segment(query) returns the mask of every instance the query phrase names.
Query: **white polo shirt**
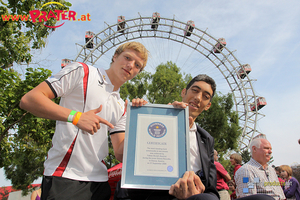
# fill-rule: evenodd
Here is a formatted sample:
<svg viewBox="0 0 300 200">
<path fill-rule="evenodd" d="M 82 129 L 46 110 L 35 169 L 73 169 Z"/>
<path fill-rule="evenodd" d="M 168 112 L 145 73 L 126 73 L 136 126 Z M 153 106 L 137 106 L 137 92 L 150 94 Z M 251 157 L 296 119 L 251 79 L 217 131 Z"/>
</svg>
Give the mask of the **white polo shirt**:
<svg viewBox="0 0 300 200">
<path fill-rule="evenodd" d="M 45 169 L 44 176 L 59 176 L 75 180 L 86 181 L 93 181 L 102 182 L 108 180 L 107 169 L 105 165 L 102 161 L 108 154 L 108 144 L 107 133 L 125 132 L 126 116 L 124 112 L 124 102 L 120 97 L 119 91 L 112 92 L 114 87 L 111 83 L 104 69 L 98 69 L 92 66 L 84 66 L 79 63 L 72 63 L 65 67 L 58 73 L 48 78 L 46 81 L 56 97 L 61 97 L 60 104 L 62 106 L 77 111 L 84 112 L 98 108 L 102 105 L 102 111 L 96 114 L 101 118 L 105 119 L 114 125 L 114 129 L 112 130 L 104 124 L 100 124 L 101 128 L 93 135 L 83 131 L 71 123 L 60 121 L 56 121 L 56 126 L 55 133 L 52 139 L 52 146 L 48 153 L 48 157 L 44 164 Z"/>
</svg>

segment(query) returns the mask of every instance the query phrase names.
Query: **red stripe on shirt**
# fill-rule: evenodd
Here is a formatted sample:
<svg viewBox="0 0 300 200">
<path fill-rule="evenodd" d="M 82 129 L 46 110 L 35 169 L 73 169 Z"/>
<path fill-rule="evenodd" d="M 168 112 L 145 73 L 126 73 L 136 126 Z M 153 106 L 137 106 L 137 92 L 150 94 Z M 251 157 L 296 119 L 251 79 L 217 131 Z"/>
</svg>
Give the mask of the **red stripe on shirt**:
<svg viewBox="0 0 300 200">
<path fill-rule="evenodd" d="M 84 63 L 79 62 L 81 65 L 82 63 L 82 65 L 84 69 L 84 75 L 85 73 L 83 80 L 84 97 L 84 103 L 86 100 L 86 94 L 87 88 L 88 78 L 89 70 L 88 66 Z"/>
<path fill-rule="evenodd" d="M 56 176 L 61 177 L 66 168 L 67 165 L 69 161 L 74 147 L 77 137 L 78 136 L 76 136 L 73 141 L 67 152 L 62 161 L 53 174 L 53 176 Z"/>
</svg>

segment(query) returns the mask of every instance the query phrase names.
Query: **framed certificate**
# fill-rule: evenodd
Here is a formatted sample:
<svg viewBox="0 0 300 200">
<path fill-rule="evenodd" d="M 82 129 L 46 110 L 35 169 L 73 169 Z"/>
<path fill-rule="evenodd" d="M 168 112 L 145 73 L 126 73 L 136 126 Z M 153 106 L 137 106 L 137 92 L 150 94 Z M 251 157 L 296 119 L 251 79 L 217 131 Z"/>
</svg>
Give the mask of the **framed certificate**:
<svg viewBox="0 0 300 200">
<path fill-rule="evenodd" d="M 190 170 L 189 133 L 188 107 L 184 109 L 175 108 L 171 105 L 149 104 L 139 107 L 134 107 L 129 103 L 127 109 L 127 117 L 125 137 L 124 146 L 123 163 L 121 183 L 122 188 L 158 189 L 165 190 L 169 190 L 171 185 L 175 183 L 185 172 Z"/>
</svg>

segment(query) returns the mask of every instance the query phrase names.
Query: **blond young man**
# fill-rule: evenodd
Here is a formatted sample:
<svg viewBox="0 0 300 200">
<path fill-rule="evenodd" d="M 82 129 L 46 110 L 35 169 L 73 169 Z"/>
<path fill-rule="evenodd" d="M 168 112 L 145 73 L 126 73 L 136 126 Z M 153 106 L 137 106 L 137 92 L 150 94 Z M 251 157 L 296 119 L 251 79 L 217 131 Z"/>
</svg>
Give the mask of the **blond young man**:
<svg viewBox="0 0 300 200">
<path fill-rule="evenodd" d="M 97 68 L 81 63 L 73 63 L 67 66 L 60 71 L 43 82 L 22 97 L 20 104 L 21 108 L 26 110 L 38 117 L 56 120 L 56 126 L 55 133 L 52 140 L 52 146 L 48 153 L 48 157 L 44 164 L 45 170 L 42 185 L 42 199 L 68 199 L 77 200 L 87 199 L 108 200 L 110 196 L 110 188 L 108 182 L 107 169 L 103 161 L 108 154 L 108 147 L 107 132 L 109 132 L 115 154 L 118 160 L 122 160 L 126 116 L 125 111 L 126 106 L 124 102 L 120 97 L 119 90 L 122 84 L 136 76 L 146 65 L 148 56 L 148 52 L 142 44 L 137 42 L 128 42 L 118 47 L 114 55 L 109 69 Z M 61 97 L 59 105 L 50 100 L 57 97 Z"/>
</svg>

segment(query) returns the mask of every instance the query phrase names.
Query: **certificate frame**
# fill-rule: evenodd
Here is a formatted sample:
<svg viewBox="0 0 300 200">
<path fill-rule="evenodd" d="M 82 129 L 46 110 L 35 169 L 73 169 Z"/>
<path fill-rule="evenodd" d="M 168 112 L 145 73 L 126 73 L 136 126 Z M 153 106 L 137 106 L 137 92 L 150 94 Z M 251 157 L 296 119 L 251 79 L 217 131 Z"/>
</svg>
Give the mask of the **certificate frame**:
<svg viewBox="0 0 300 200">
<path fill-rule="evenodd" d="M 171 105 L 153 104 L 149 104 L 139 107 L 135 107 L 130 103 L 127 104 L 127 114 L 125 136 L 124 145 L 121 187 L 124 188 L 148 189 L 169 190 L 172 184 L 176 183 L 177 180 L 182 177 L 185 172 L 190 170 L 190 158 L 189 135 L 189 112 L 188 107 L 184 108 L 175 108 Z M 172 172 L 173 174 L 163 172 L 167 166 L 169 172 L 169 167 L 167 163 L 155 163 L 166 165 L 164 166 L 160 165 L 156 165 L 155 170 L 159 170 L 161 168 L 162 173 L 144 174 L 143 167 L 139 167 L 138 161 L 146 157 L 141 157 L 144 151 L 140 154 L 139 148 L 144 148 L 143 145 L 138 145 L 142 138 L 150 138 L 144 134 L 151 134 L 150 124 L 156 123 L 157 119 L 168 120 L 165 122 L 171 126 L 166 125 L 166 135 L 171 134 L 172 134 L 171 141 L 176 141 L 176 144 L 170 146 L 169 149 L 177 148 L 177 155 L 172 155 L 173 151 L 166 150 L 166 155 L 172 154 L 170 161 L 174 160 L 175 166 L 171 165 Z M 138 132 L 138 130 L 145 130 L 143 127 L 148 127 L 147 133 L 144 131 Z M 146 164 L 148 170 L 152 169 L 150 164 Z M 175 129 L 178 133 L 173 133 Z M 142 126 L 143 129 L 138 128 Z M 174 135 L 177 137 L 174 139 Z M 137 168 L 142 168 L 138 170 Z M 166 136 L 167 140 L 169 140 Z"/>
</svg>

